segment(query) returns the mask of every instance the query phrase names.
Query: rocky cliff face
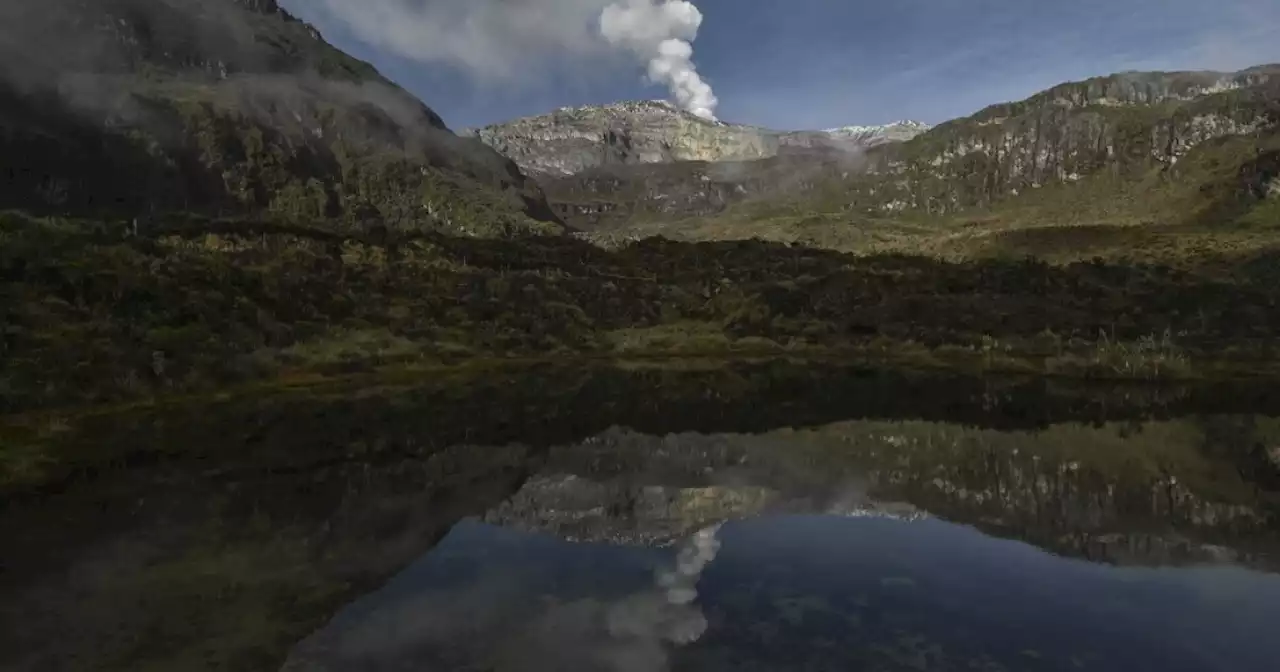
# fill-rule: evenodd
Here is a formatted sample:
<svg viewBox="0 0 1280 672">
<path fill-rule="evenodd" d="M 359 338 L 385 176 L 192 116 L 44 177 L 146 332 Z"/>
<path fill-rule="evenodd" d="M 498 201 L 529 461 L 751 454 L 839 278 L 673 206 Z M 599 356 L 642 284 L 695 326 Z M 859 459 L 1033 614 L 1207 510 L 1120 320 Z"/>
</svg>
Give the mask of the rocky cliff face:
<svg viewBox="0 0 1280 672">
<path fill-rule="evenodd" d="M 918 209 L 937 214 L 989 203 L 1054 183 L 1073 182 L 1104 171 L 1122 177 L 1157 167 L 1173 173 L 1190 152 L 1206 144 L 1231 138 L 1258 139 L 1275 131 L 1280 122 L 1280 66 L 1262 66 L 1234 73 L 1192 72 L 1156 73 L 1125 73 L 1057 86 L 1024 101 L 995 105 L 969 117 L 945 123 L 900 145 L 869 152 L 872 170 L 887 177 L 858 190 L 862 199 L 884 210 Z"/>
<path fill-rule="evenodd" d="M 776 133 L 690 120 L 700 130 L 685 134 L 684 126 L 660 121 L 679 114 L 654 107 L 642 132 L 616 131 L 617 144 L 600 140 L 606 127 L 624 129 L 627 114 L 573 110 L 571 125 L 544 116 L 478 132 L 490 144 L 543 171 L 541 179 L 558 211 L 576 225 L 589 230 L 624 228 L 633 221 L 713 215 L 744 201 L 788 201 L 803 212 L 849 211 L 880 216 L 916 211 L 934 216 L 989 206 L 1044 187 L 1105 179 L 1116 185 L 1135 184 L 1153 171 L 1204 190 L 1213 203 L 1197 216 L 1220 219 L 1243 200 L 1270 198 L 1280 177 L 1280 66 L 1261 66 L 1238 72 L 1125 73 L 1057 86 L 1023 101 L 1000 104 L 932 128 L 906 122 L 887 127 L 852 127 L 814 132 Z M 565 134 L 576 137 L 577 159 L 565 161 Z M 681 134 L 697 151 L 682 149 L 672 134 Z"/>
<path fill-rule="evenodd" d="M 559 225 L 538 188 L 511 162 L 476 141 L 455 136 L 432 110 L 361 62 L 327 45 L 315 29 L 289 15 L 272 0 L 17 0 L 0 9 L 0 172 L 7 180 L 0 207 L 64 214 L 192 213 L 269 215 L 276 218 L 364 220 L 374 211 L 393 225 L 463 230 L 483 224 L 531 225 L 530 218 Z"/>
<path fill-rule="evenodd" d="M 852 151 L 910 138 L 928 129 L 927 125 L 908 121 L 882 126 L 850 127 L 825 131 L 780 131 L 701 119 L 664 101 L 642 101 L 562 109 L 549 114 L 466 131 L 515 161 L 528 172 L 553 176 L 573 175 L 596 167 L 693 161 L 715 162 L 763 159 L 790 152 L 817 149 Z"/>
</svg>

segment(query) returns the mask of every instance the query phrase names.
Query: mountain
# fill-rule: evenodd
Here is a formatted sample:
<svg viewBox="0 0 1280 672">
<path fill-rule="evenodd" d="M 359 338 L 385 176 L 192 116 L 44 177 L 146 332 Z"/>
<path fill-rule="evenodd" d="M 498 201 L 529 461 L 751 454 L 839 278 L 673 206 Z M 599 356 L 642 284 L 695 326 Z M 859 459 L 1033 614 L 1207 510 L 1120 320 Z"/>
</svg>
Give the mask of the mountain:
<svg viewBox="0 0 1280 672">
<path fill-rule="evenodd" d="M 812 150 L 854 151 L 909 138 L 927 130 L 929 126 L 911 120 L 882 126 L 854 126 L 826 131 L 780 131 L 703 119 L 664 101 L 637 101 L 598 106 L 568 107 L 546 114 L 461 132 L 478 138 L 515 161 L 528 173 L 555 176 L 573 175 L 596 167 L 693 161 L 744 161 Z"/>
<path fill-rule="evenodd" d="M 585 109 L 481 130 L 481 138 L 527 165 L 559 166 L 559 173 L 539 177 L 557 211 L 578 228 L 627 235 L 661 235 L 690 239 L 761 237 L 852 250 L 936 251 L 913 232 L 923 225 L 951 233 L 998 220 L 998 230 L 1053 226 L 1129 225 L 1147 222 L 1209 226 L 1240 221 L 1266 227 L 1280 215 L 1275 197 L 1280 187 L 1280 65 L 1266 65 L 1235 72 L 1130 72 L 1059 85 L 1022 101 L 998 104 L 933 128 L 907 122 L 885 127 L 853 127 L 812 132 L 750 134 L 744 127 L 693 121 L 666 107 L 646 105 L 643 125 L 623 113 L 638 106 Z M 1070 243 L 1060 238 L 1017 245 L 1035 254 L 1051 253 Z M 1009 242 L 1002 232 L 999 245 L 985 241 L 972 248 L 948 243 L 945 249 L 980 255 Z M 577 139 L 577 161 L 562 161 L 568 136 Z M 662 149 L 608 154 L 614 147 Z M 635 130 L 601 134 L 604 128 Z M 888 230 L 869 235 L 870 226 Z"/>
<path fill-rule="evenodd" d="M 932 515 L 1031 543 L 1056 553 L 1116 564 L 1156 566 L 1195 564 L 1225 559 L 1274 571 L 1276 562 L 1257 549 L 1276 544 L 1267 524 L 1272 513 L 1237 466 L 1206 445 L 1206 436 L 1222 441 L 1221 453 L 1248 456 L 1251 442 L 1267 440 L 1252 420 L 1229 416 L 1207 416 L 1200 419 L 1142 423 L 1056 424 L 1033 431 L 997 431 L 935 422 L 862 420 L 755 434 L 671 434 L 659 437 L 613 428 L 582 443 L 551 448 L 541 474 L 526 481 L 519 492 L 485 515 L 485 522 L 552 534 L 570 540 L 653 546 L 673 545 L 700 530 L 730 520 L 773 514 L 815 513 L 912 519 Z M 1158 464 L 1170 454 L 1202 456 L 1203 473 L 1166 474 L 1107 458 L 1116 454 L 1145 455 Z M 1214 494 L 1202 484 L 1216 479 L 1224 488 Z M 1094 453 L 1083 447 L 1111 447 Z"/>
<path fill-rule="evenodd" d="M 0 4 L 0 210 L 0 250 L 0 412 L 210 389 L 245 382 L 449 364 L 460 358 L 804 354 L 995 370 L 1147 378 L 1275 374 L 1270 337 L 1280 331 L 1276 179 L 1280 175 L 1274 67 L 1227 75 L 1131 75 L 1065 87 L 894 142 L 920 129 L 777 132 L 692 119 L 656 103 L 613 106 L 616 115 L 640 115 L 654 124 L 621 127 L 612 145 L 570 128 L 544 133 L 552 155 L 598 159 L 607 144 L 613 161 L 570 174 L 529 176 L 479 139 L 455 136 L 431 110 L 266 0 L 28 0 Z M 666 236 L 619 249 L 602 249 L 600 237 Z M 566 233 L 557 210 L 586 232 L 530 237 L 523 232 Z M 686 156 L 737 160 L 651 162 Z"/>
<path fill-rule="evenodd" d="M 836 138 L 853 140 L 867 146 L 872 146 L 895 141 L 905 141 L 929 130 L 931 126 L 916 121 L 905 120 L 883 125 L 862 126 L 856 125 L 827 129 L 821 132 Z"/>
<path fill-rule="evenodd" d="M 465 230 L 511 227 L 554 230 L 561 227 L 538 188 L 507 160 L 477 142 L 454 135 L 437 114 L 364 63 L 329 46 L 315 29 L 291 16 L 271 0 L 17 0 L 0 9 L 0 173 L 8 182 L 0 194 L 0 207 L 36 212 L 131 217 L 142 212 L 232 216 L 265 215 L 286 221 L 364 221 L 375 215 L 397 227 Z"/>
<path fill-rule="evenodd" d="M 886 209 L 912 208 L 939 214 L 992 202 L 1052 184 L 1080 181 L 1100 173 L 1135 178 L 1153 167 L 1174 177 L 1194 169 L 1195 160 L 1216 147 L 1231 145 L 1241 162 L 1274 162 L 1274 149 L 1269 145 L 1280 123 L 1280 64 L 1227 73 L 1210 72 L 1126 73 L 1060 85 L 1020 102 L 993 105 L 969 117 L 948 122 L 907 142 L 874 154 L 873 171 L 887 176 L 877 187 L 893 186 L 876 194 Z"/>
</svg>

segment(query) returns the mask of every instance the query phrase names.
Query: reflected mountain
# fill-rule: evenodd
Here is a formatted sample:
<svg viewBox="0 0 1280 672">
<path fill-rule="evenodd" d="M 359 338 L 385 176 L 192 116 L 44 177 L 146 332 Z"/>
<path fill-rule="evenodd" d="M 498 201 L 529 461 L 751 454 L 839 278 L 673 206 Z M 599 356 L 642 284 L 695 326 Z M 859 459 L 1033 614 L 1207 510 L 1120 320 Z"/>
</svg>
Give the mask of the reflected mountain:
<svg viewBox="0 0 1280 672">
<path fill-rule="evenodd" d="M 1001 431 L 922 421 L 853 421 L 806 429 L 789 429 L 753 435 L 670 434 L 662 438 L 615 429 L 578 444 L 550 449 L 543 475 L 528 481 L 521 491 L 484 517 L 487 522 L 549 532 L 570 540 L 665 544 L 723 520 L 778 513 L 815 513 L 909 517 L 928 514 L 980 528 L 991 534 L 1023 540 L 1056 552 L 1102 562 L 1158 566 L 1226 561 L 1267 569 L 1280 568 L 1274 525 L 1276 495 L 1254 480 L 1262 466 L 1249 463 L 1257 446 L 1280 443 L 1280 422 L 1248 416 L 1210 416 L 1191 420 L 1111 423 L 1098 426 L 1065 423 L 1034 431 Z"/>
<path fill-rule="evenodd" d="M 277 669 L 296 645 L 359 596 L 370 594 L 453 535 L 474 527 L 559 544 L 639 554 L 644 560 L 622 595 L 664 633 L 656 641 L 666 648 L 699 622 L 671 592 L 686 596 L 654 567 L 679 568 L 679 553 L 704 531 L 797 515 L 915 519 L 938 518 L 1089 561 L 1149 566 L 1226 563 L 1272 572 L 1277 566 L 1280 400 L 1263 386 L 1080 386 L 1045 380 L 987 379 L 881 372 L 852 367 L 772 362 L 727 366 L 534 368 L 372 385 L 367 381 L 141 407 L 112 413 L 13 418 L 0 423 L 0 445 L 6 445 L 0 532 L 9 541 L 0 566 L 0 669 L 72 670 Z M 565 604 L 577 619 L 592 623 L 607 609 L 584 595 Z"/>
<path fill-rule="evenodd" d="M 1122 568 L 1061 558 L 1022 543 L 997 540 L 970 528 L 928 518 L 913 521 L 876 517 L 767 515 L 704 530 L 674 549 L 578 542 L 471 521 L 460 523 L 437 547 L 376 592 L 359 599 L 293 651 L 285 671 L 484 670 L 514 672 L 582 670 L 586 672 L 764 670 L 1069 670 L 1195 672 L 1269 669 L 1280 649 L 1269 634 L 1280 611 L 1280 576 L 1221 566 L 1178 569 Z M 675 567 L 697 575 L 696 591 L 671 591 L 664 581 Z"/>
</svg>

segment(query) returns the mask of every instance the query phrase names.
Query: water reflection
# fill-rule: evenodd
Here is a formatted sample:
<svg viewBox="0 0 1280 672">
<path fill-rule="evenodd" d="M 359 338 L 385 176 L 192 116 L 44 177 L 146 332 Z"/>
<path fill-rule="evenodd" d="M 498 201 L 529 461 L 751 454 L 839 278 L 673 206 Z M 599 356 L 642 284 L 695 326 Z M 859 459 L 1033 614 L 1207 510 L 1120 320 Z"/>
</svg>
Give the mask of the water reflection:
<svg viewBox="0 0 1280 672">
<path fill-rule="evenodd" d="M 1273 620 L 1280 471 L 1280 401 L 1264 389 L 1075 387 L 1052 381 L 943 378 L 774 362 L 705 370 L 539 370 L 503 377 L 305 391 L 170 406 L 1 428 L 47 459 L 25 460 L 0 483 L 0 537 L 14 541 L 0 557 L 0 669 L 277 669 L 287 657 L 294 669 L 932 669 L 1248 669 L 1273 645 L 1255 626 Z M 1182 654 L 1166 656 L 1147 644 L 1172 637 Z M 1051 632 L 1075 633 L 1075 644 L 1049 642 Z"/>
<path fill-rule="evenodd" d="M 547 536 L 515 532 L 464 521 L 426 558 L 410 567 L 383 590 L 341 612 L 329 629 L 304 642 L 285 669 L 328 670 L 367 669 L 484 669 L 525 670 L 666 669 L 670 647 L 690 644 L 703 636 L 708 626 L 694 588 L 719 549 L 718 529 L 703 530 L 674 550 L 569 543 Z"/>
<path fill-rule="evenodd" d="M 937 520 L 793 515 L 764 517 L 729 523 L 717 532 L 718 554 L 700 573 L 697 603 L 674 604 L 652 588 L 652 577 L 676 562 L 671 549 L 565 541 L 553 536 L 470 522 L 461 523 L 439 546 L 379 592 L 354 605 L 294 651 L 287 670 L 400 670 L 405 669 L 646 671 L 669 670 L 971 670 L 1267 670 L 1278 650 L 1270 634 L 1280 610 L 1280 577 L 1227 567 L 1183 569 L 1120 569 L 1057 557 L 1021 543 L 993 539 L 974 530 Z"/>
<path fill-rule="evenodd" d="M 996 431 L 925 421 L 857 421 L 749 435 L 684 433 L 654 436 L 616 428 L 581 442 L 552 448 L 536 473 L 513 495 L 455 531 L 400 578 L 351 609 L 295 650 L 288 669 L 665 670 L 813 669 L 1264 670 L 1280 649 L 1268 634 L 1280 612 L 1280 576 L 1266 572 L 1277 568 L 1271 498 L 1235 463 L 1214 458 L 1234 452 L 1213 440 L 1232 435 L 1242 448 L 1280 436 L 1280 423 L 1253 417 L 1216 417 L 1170 421 L 1056 425 L 1036 431 Z"/>
</svg>

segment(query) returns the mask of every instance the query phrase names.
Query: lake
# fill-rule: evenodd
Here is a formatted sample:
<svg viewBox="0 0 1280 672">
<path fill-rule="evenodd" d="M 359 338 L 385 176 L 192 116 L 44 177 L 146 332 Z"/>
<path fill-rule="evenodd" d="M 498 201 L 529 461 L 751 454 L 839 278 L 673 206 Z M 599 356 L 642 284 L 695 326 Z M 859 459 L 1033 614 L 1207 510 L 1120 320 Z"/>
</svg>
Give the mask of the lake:
<svg viewBox="0 0 1280 672">
<path fill-rule="evenodd" d="M 725 366 L 540 368 L 482 375 L 300 389 L 134 408 L 108 414 L 48 415 L 8 421 L 5 435 L 16 446 L 0 516 L 0 669 L 564 670 L 1269 670 L 1280 657 L 1280 642 L 1269 636 L 1280 616 L 1280 395 L 1265 385 L 1149 386 L 913 374 L 786 361 Z"/>
</svg>

